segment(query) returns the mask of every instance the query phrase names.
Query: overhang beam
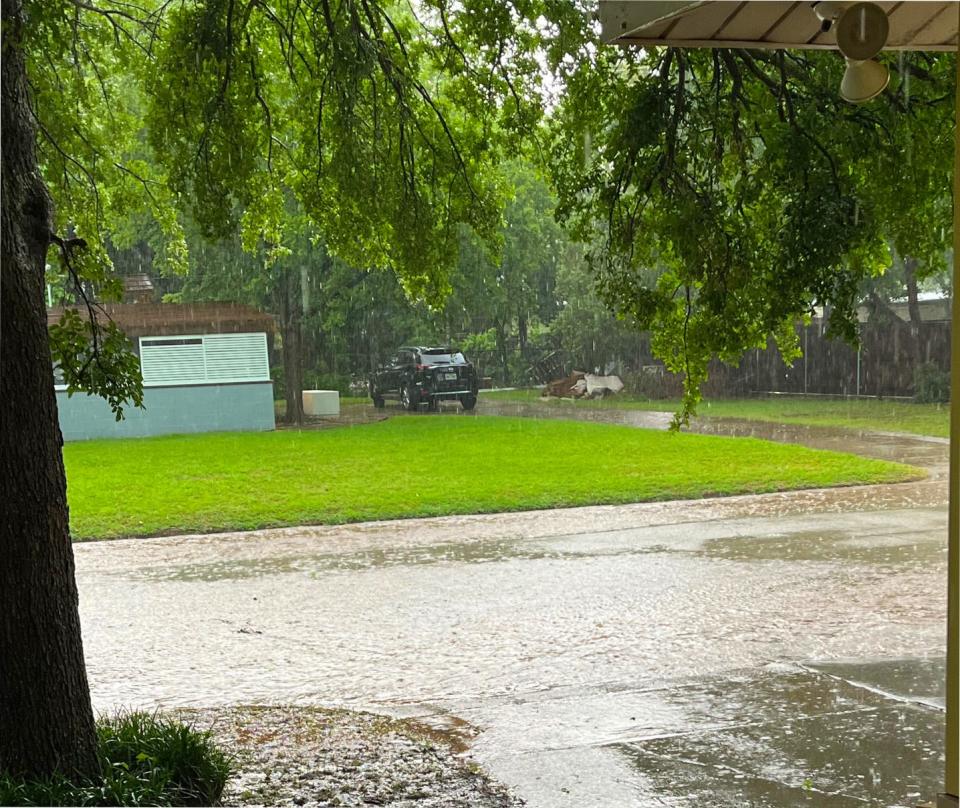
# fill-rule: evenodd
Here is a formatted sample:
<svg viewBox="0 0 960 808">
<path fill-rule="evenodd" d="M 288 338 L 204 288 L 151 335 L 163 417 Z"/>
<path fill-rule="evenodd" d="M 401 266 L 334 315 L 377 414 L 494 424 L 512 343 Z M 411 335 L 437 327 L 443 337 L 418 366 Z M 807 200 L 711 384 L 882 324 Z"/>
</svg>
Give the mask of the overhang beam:
<svg viewBox="0 0 960 808">
<path fill-rule="evenodd" d="M 671 2 L 640 0 L 599 0 L 599 16 L 602 40 L 611 44 L 642 47 L 665 46 L 700 48 L 836 49 L 834 32 L 821 30 L 821 21 L 813 9 L 814 3 L 780 0 L 737 2 L 730 0 L 675 1 Z M 885 50 L 903 50 L 948 51 L 957 49 L 957 2 L 878 2 L 890 20 L 890 33 Z"/>
</svg>

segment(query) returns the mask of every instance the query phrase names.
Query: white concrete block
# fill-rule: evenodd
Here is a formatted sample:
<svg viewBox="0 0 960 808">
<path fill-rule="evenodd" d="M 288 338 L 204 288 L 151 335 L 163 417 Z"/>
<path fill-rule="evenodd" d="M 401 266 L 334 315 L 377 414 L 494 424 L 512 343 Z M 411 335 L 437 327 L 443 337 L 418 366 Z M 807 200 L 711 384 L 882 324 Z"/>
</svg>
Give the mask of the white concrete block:
<svg viewBox="0 0 960 808">
<path fill-rule="evenodd" d="M 335 390 L 303 390 L 302 395 L 304 414 L 310 416 L 340 416 L 339 392 Z"/>
</svg>

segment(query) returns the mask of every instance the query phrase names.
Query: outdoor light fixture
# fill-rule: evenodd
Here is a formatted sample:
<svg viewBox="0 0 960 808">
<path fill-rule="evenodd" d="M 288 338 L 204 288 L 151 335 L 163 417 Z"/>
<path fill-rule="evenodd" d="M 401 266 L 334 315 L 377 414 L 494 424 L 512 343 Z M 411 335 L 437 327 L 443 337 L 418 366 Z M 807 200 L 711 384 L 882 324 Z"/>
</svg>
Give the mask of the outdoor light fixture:
<svg viewBox="0 0 960 808">
<path fill-rule="evenodd" d="M 817 2 L 811 5 L 821 22 L 821 32 L 835 31 L 836 44 L 848 63 L 841 83 L 840 94 L 846 101 L 857 104 L 866 102 L 880 94 L 886 87 L 889 81 L 889 72 L 885 66 L 873 60 L 886 44 L 889 32 L 889 22 L 885 12 L 873 3 Z"/>
<path fill-rule="evenodd" d="M 866 102 L 880 94 L 886 87 L 889 81 L 889 69 L 873 59 L 886 45 L 889 32 L 889 23 L 886 13 L 873 3 L 861 2 L 849 6 L 841 11 L 834 26 L 837 46 L 848 62 L 840 87 L 840 94 L 846 101 L 857 104 Z"/>
<path fill-rule="evenodd" d="M 868 101 L 883 92 L 889 81 L 889 71 L 885 66 L 875 61 L 871 60 L 861 62 L 848 59 L 846 69 L 840 87 L 840 94 L 843 99 L 851 103 L 858 104 Z"/>
<path fill-rule="evenodd" d="M 845 2 L 834 2 L 827 0 L 821 0 L 810 5 L 821 22 L 821 33 L 828 33 L 837 19 L 843 11 L 849 4 Z"/>
</svg>

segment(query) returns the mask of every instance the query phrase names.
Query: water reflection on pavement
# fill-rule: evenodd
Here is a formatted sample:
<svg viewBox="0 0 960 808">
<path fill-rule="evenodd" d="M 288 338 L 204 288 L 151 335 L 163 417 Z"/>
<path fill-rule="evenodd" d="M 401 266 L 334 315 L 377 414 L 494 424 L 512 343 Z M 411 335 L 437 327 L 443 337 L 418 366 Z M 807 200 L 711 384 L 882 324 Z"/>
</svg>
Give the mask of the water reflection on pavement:
<svg viewBox="0 0 960 808">
<path fill-rule="evenodd" d="M 942 442 L 799 428 L 778 438 L 841 442 L 829 447 L 906 460 L 931 469 L 931 481 L 892 486 L 737 497 L 720 500 L 593 508 L 86 544 L 75 547 L 91 688 L 97 707 L 293 702 L 349 705 L 422 717 L 442 728 L 458 717 L 478 728 L 472 751 L 479 761 L 535 806 L 670 806 L 911 805 L 935 792 L 939 783 L 946 552 Z"/>
</svg>

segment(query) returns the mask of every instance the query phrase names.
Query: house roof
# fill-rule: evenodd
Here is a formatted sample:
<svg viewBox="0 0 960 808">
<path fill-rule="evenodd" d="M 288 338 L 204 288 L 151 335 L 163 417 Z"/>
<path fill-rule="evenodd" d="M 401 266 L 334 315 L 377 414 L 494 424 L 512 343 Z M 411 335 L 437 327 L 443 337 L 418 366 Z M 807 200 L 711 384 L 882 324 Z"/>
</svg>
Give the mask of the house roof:
<svg viewBox="0 0 960 808">
<path fill-rule="evenodd" d="M 142 292 L 153 292 L 154 286 L 149 276 L 145 273 L 138 273 L 123 277 L 124 292 L 127 294 L 134 294 Z"/>
<path fill-rule="evenodd" d="M 837 47 L 834 31 L 824 32 L 811 2 L 732 2 L 728 0 L 701 2 L 658 2 L 647 0 L 599 0 L 599 14 L 604 41 L 622 45 L 696 47 L 832 49 Z M 888 15 L 890 30 L 885 50 L 956 50 L 958 41 L 958 2 L 876 2 Z"/>
<path fill-rule="evenodd" d="M 104 304 L 99 308 L 123 330 L 128 337 L 204 334 L 258 332 L 274 333 L 276 329 L 273 316 L 245 305 L 230 303 L 148 304 Z M 63 314 L 64 308 L 54 308 L 47 311 L 48 325 L 58 322 Z M 80 306 L 74 307 L 85 317 L 85 310 Z"/>
</svg>

